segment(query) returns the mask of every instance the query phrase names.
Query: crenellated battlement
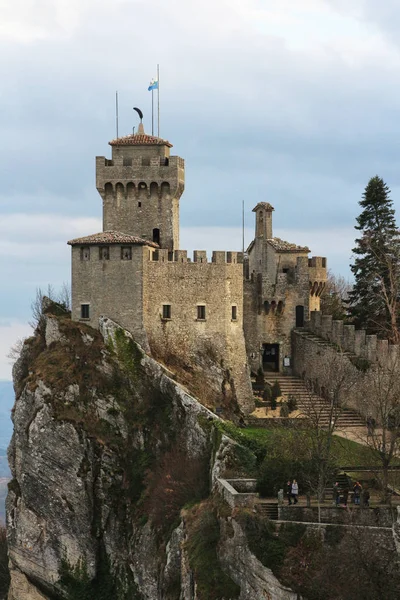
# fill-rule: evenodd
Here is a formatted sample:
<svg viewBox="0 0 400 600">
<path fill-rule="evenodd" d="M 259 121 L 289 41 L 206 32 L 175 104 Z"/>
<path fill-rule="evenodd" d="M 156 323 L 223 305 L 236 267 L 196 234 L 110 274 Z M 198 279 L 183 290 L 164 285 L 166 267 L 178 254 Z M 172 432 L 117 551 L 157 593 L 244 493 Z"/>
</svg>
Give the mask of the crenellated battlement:
<svg viewBox="0 0 400 600">
<path fill-rule="evenodd" d="M 151 262 L 167 262 L 171 263 L 208 264 L 212 265 L 229 264 L 233 265 L 238 264 L 243 264 L 243 252 L 238 252 L 212 251 L 212 258 L 210 262 L 208 260 L 206 251 L 195 250 L 193 253 L 193 258 L 188 257 L 186 250 L 176 250 L 172 253 L 166 249 L 157 249 L 159 250 L 150 251 L 148 257 Z"/>
<path fill-rule="evenodd" d="M 104 167 L 110 175 L 112 167 L 132 167 L 136 168 L 145 167 L 162 168 L 165 173 L 169 166 L 172 170 L 177 168 L 182 169 L 186 168 L 184 159 L 178 156 L 162 157 L 163 156 L 148 157 L 144 156 L 134 157 L 120 156 L 116 157 L 113 159 L 108 159 L 103 156 L 96 156 L 96 169 L 102 170 Z"/>
<path fill-rule="evenodd" d="M 168 158 L 158 157 L 121 157 L 111 160 L 100 157 L 96 157 L 96 187 L 103 199 L 109 196 L 114 196 L 118 194 L 137 196 L 141 192 L 149 195 L 158 193 L 161 197 L 166 191 L 180 196 L 183 192 L 184 186 L 184 160 L 177 156 Z"/>
<path fill-rule="evenodd" d="M 378 339 L 376 335 L 368 335 L 364 329 L 357 330 L 354 325 L 346 324 L 341 320 L 334 320 L 332 315 L 324 315 L 319 311 L 314 311 L 310 313 L 310 320 L 305 323 L 305 329 L 326 340 L 336 345 L 343 351 L 372 362 L 380 361 L 383 364 L 388 361 L 400 359 L 400 347 L 396 345 L 390 345 L 387 340 Z"/>
<path fill-rule="evenodd" d="M 309 267 L 313 267 L 321 269 L 325 269 L 327 268 L 327 264 L 326 257 L 323 257 L 315 256 L 308 259 L 308 265 Z"/>
</svg>

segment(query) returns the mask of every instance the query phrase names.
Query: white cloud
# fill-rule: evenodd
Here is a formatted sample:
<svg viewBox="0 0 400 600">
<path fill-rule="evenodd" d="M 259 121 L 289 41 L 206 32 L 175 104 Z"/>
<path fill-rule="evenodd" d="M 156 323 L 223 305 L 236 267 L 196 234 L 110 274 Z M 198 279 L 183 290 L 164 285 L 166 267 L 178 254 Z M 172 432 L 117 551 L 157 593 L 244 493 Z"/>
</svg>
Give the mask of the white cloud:
<svg viewBox="0 0 400 600">
<path fill-rule="evenodd" d="M 3 214 L 0 223 L 0 247 L 2 251 L 17 256 L 23 256 L 26 251 L 26 247 L 37 246 L 32 250 L 43 252 L 49 244 L 56 242 L 65 244 L 70 239 L 98 232 L 102 230 L 102 224 L 101 219 L 80 217 L 75 218 L 70 216 L 49 214 L 35 214 L 13 213 L 11 214 Z"/>
<path fill-rule="evenodd" d="M 11 380 L 12 362 L 8 357 L 11 348 L 18 340 L 23 339 L 32 334 L 32 329 L 27 323 L 16 321 L 12 321 L 8 322 L 0 321 L 0 379 Z"/>
</svg>

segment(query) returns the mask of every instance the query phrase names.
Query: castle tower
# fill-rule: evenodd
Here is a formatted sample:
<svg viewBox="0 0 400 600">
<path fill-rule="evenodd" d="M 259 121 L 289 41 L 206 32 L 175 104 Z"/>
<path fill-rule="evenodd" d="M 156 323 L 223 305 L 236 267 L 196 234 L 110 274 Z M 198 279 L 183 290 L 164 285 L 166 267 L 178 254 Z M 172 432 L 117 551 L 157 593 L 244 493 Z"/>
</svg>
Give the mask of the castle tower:
<svg viewBox="0 0 400 600">
<path fill-rule="evenodd" d="M 137 133 L 116 139 L 108 143 L 112 148 L 112 158 L 96 157 L 96 187 L 103 200 L 103 230 L 121 232 L 157 243 L 162 248 L 172 251 L 179 248 L 179 201 L 184 189 L 184 160 L 177 156 L 170 156 L 171 143 L 163 139 L 146 134 L 141 123 Z"/>
</svg>

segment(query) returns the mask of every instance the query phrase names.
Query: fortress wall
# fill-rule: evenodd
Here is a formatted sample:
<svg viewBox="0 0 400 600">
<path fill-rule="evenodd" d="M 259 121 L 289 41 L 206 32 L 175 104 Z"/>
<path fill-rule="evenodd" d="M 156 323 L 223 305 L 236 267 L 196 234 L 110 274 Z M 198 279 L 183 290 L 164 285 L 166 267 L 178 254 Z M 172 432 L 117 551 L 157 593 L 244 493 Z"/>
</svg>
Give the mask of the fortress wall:
<svg viewBox="0 0 400 600">
<path fill-rule="evenodd" d="M 81 261 L 81 247 L 77 246 L 72 246 L 72 319 L 81 321 L 81 304 L 90 304 L 90 319 L 86 322 L 94 328 L 98 328 L 99 317 L 105 315 L 130 331 L 134 337 L 144 348 L 148 349 L 147 337 L 144 330 L 143 323 L 142 281 L 144 256 L 148 257 L 151 251 L 148 247 L 140 246 L 132 246 L 132 260 L 121 260 L 121 245 L 109 245 L 110 260 L 99 260 L 99 246 L 90 246 L 90 261 Z"/>
<path fill-rule="evenodd" d="M 396 345 L 389 345 L 387 340 L 380 340 L 374 335 L 366 335 L 365 330 L 355 330 L 354 325 L 344 325 L 342 321 L 332 320 L 331 316 L 323 316 L 317 312 L 311 314 L 311 318 L 305 329 L 319 336 L 322 340 L 318 340 L 303 334 L 301 330 L 292 332 L 293 362 L 294 373 L 298 376 L 316 380 L 320 378 L 321 372 L 321 366 L 337 363 L 338 357 L 343 363 L 347 379 L 355 383 L 346 399 L 347 406 L 363 412 L 364 417 L 368 417 L 368 407 L 364 402 L 365 384 L 372 370 L 379 365 L 392 367 L 398 365 L 400 360 L 400 347 Z M 324 339 L 335 345 L 323 344 Z M 373 415 L 379 422 L 380 415 Z M 365 373 L 366 366 L 370 367 Z"/>
<path fill-rule="evenodd" d="M 320 344 L 296 331 L 292 331 L 292 339 L 293 359 L 292 364 L 294 372 L 298 377 L 315 380 L 321 380 L 321 365 L 325 365 L 333 364 L 337 359 L 337 349 L 333 346 Z M 359 410 L 359 392 L 357 386 L 351 390 L 351 393 L 346 395 L 346 406 L 355 410 Z M 357 380 L 361 377 L 360 371 L 352 364 L 347 356 L 342 356 L 341 360 L 343 360 L 350 378 Z"/>
<path fill-rule="evenodd" d="M 390 346 L 387 340 L 379 340 L 376 335 L 367 335 L 365 330 L 356 330 L 354 325 L 347 325 L 341 320 L 333 320 L 332 315 L 324 315 L 319 311 L 312 311 L 310 314 L 310 319 L 305 325 L 305 329 L 324 339 L 337 345 L 342 351 L 351 353 L 358 357 L 373 362 L 379 361 L 383 365 L 389 360 L 392 352 L 396 357 L 398 353 L 397 346 Z"/>
<path fill-rule="evenodd" d="M 187 369 L 186 378 L 190 381 L 190 372 L 200 371 L 203 389 L 192 390 L 209 397 L 210 405 L 220 404 L 223 395 L 234 394 L 245 413 L 253 407 L 253 401 L 247 364 L 243 328 L 243 272 L 242 255 L 237 253 L 213 252 L 213 262 L 198 262 L 206 258 L 202 251 L 196 251 L 193 262 L 189 262 L 184 251 L 175 252 L 174 261 L 167 261 L 164 251 L 157 251 L 154 256 L 157 260 L 146 260 L 144 272 L 144 321 L 151 349 L 155 356 L 170 365 Z M 163 305 L 171 305 L 171 319 L 163 318 Z M 198 318 L 198 305 L 205 305 L 205 321 Z M 225 381 L 219 381 L 215 374 L 218 369 L 225 371 Z M 236 320 L 232 320 L 232 306 L 236 306 Z"/>
</svg>

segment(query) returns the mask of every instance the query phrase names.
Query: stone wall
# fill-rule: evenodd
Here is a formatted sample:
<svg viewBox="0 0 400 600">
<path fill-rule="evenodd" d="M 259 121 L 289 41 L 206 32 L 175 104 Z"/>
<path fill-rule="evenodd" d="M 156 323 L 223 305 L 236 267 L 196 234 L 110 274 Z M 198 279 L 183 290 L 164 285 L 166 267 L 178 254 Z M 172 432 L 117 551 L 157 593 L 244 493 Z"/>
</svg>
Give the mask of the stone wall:
<svg viewBox="0 0 400 600">
<path fill-rule="evenodd" d="M 324 315 L 319 311 L 310 312 L 310 320 L 305 323 L 305 329 L 310 332 L 315 334 L 336 345 L 343 351 L 372 362 L 378 361 L 383 365 L 390 361 L 398 360 L 400 356 L 399 346 L 395 345 L 389 345 L 388 340 L 384 340 L 378 339 L 376 335 L 367 335 L 365 330 L 356 330 L 354 325 L 344 324 L 343 320 L 333 320 L 332 315 Z"/>
<path fill-rule="evenodd" d="M 231 508 L 240 507 L 245 507 L 250 508 L 254 505 L 257 495 L 255 492 L 256 480 L 234 480 L 218 479 L 218 491 Z M 247 486 L 248 490 L 245 490 Z"/>
<path fill-rule="evenodd" d="M 326 383 L 321 381 L 321 364 L 335 364 L 339 366 L 338 361 L 344 361 L 343 370 L 346 370 L 348 379 L 355 382 L 351 389 L 351 392 L 346 394 L 346 407 L 351 408 L 358 411 L 360 407 L 358 386 L 356 382 L 361 381 L 361 373 L 350 360 L 349 356 L 342 354 L 340 357 L 336 347 L 328 344 L 319 343 L 312 338 L 305 335 L 300 331 L 292 331 L 292 362 L 294 374 L 299 377 L 315 381 L 319 381 L 322 386 Z"/>
<path fill-rule="evenodd" d="M 147 338 L 143 325 L 143 266 L 145 258 L 154 250 L 143 246 L 132 246 L 132 260 L 121 260 L 121 245 L 109 245 L 109 260 L 100 260 L 99 255 L 99 246 L 90 246 L 90 260 L 81 260 L 81 248 L 77 246 L 72 246 L 72 318 L 77 321 L 81 320 L 81 304 L 90 304 L 90 318 L 85 321 L 91 326 L 97 329 L 100 316 L 107 316 L 117 322 L 132 333 L 135 339 L 139 343 L 147 350 L 149 349 Z"/>
<path fill-rule="evenodd" d="M 333 506 L 323 506 L 320 508 L 321 522 L 324 523 L 350 525 L 357 525 L 369 527 L 373 527 L 392 528 L 397 519 L 397 510 L 395 507 L 355 508 L 349 507 L 346 509 Z M 278 508 L 280 520 L 301 522 L 308 523 L 318 523 L 318 507 L 280 506 Z"/>
<path fill-rule="evenodd" d="M 296 306 L 303 306 L 306 319 L 309 313 L 310 287 L 308 269 L 308 258 L 288 255 L 285 259 L 292 263 L 293 270 L 287 273 L 279 272 L 273 280 L 269 274 L 262 276 L 252 277 L 244 282 L 244 327 L 247 353 L 251 370 L 255 372 L 262 364 L 262 350 L 263 344 L 279 344 L 280 364 L 280 371 L 284 371 L 283 361 L 284 357 L 291 357 L 291 332 L 296 324 Z"/>
<path fill-rule="evenodd" d="M 72 319 L 81 320 L 81 304 L 90 304 L 90 317 L 86 322 L 97 329 L 100 316 L 107 316 L 132 333 L 134 337 L 144 348 L 173 369 L 179 369 L 183 381 L 211 408 L 232 400 L 234 405 L 237 401 L 246 414 L 253 409 L 253 399 L 247 363 L 243 327 L 243 275 L 242 255 L 235 252 L 213 252 L 213 262 L 208 263 L 205 251 L 195 251 L 193 262 L 188 259 L 186 251 L 177 250 L 173 255 L 166 248 L 158 251 L 146 246 L 132 245 L 132 260 L 121 260 L 121 245 L 110 245 L 110 260 L 101 260 L 99 246 L 90 246 L 90 260 L 81 260 L 81 248 L 77 246 L 72 247 Z M 205 319 L 198 319 L 198 305 L 205 306 Z M 163 305 L 170 306 L 170 318 L 163 318 Z"/>
<path fill-rule="evenodd" d="M 198 369 L 200 377 L 197 384 L 204 388 L 195 391 L 201 397 L 209 393 L 211 405 L 223 393 L 234 394 L 245 413 L 253 408 L 253 399 L 247 363 L 243 327 L 243 276 L 242 255 L 235 252 L 213 252 L 213 262 L 208 263 L 205 252 L 196 251 L 191 263 L 185 251 L 175 251 L 174 261 L 168 261 L 168 251 L 160 250 L 153 255 L 154 260 L 146 262 L 144 274 L 144 322 L 152 352 L 167 365 L 179 365 L 192 371 Z M 225 375 L 216 388 L 215 374 L 218 367 L 224 371 Z M 198 305 L 205 306 L 205 319 L 198 318 Z M 163 305 L 170 306 L 170 318 L 163 318 Z M 190 373 L 186 373 L 187 380 L 190 381 Z M 236 314 L 231 313 L 234 306 Z"/>
</svg>

